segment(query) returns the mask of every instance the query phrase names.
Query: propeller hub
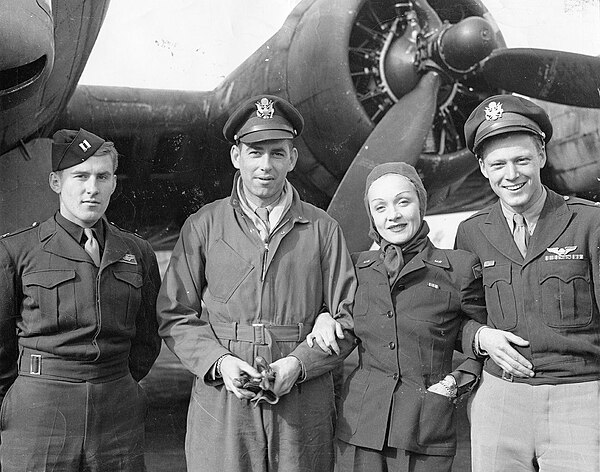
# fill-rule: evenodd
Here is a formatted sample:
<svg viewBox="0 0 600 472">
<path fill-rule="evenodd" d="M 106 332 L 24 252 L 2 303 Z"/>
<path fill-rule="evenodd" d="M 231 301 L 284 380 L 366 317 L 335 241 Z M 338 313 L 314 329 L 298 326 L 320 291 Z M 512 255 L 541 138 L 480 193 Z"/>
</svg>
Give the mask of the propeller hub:
<svg viewBox="0 0 600 472">
<path fill-rule="evenodd" d="M 397 100 L 415 88 L 420 78 L 415 60 L 417 52 L 417 47 L 414 41 L 410 35 L 406 34 L 392 42 L 383 61 L 382 68 L 382 77 L 384 77 L 388 88 L 391 93 Z"/>
<path fill-rule="evenodd" d="M 438 37 L 437 44 L 437 51 L 440 61 L 444 65 L 451 71 L 461 73 L 466 73 L 472 70 L 495 49 L 499 47 L 490 22 L 481 17 L 473 16 L 465 19 L 456 24 L 442 30 Z"/>
</svg>

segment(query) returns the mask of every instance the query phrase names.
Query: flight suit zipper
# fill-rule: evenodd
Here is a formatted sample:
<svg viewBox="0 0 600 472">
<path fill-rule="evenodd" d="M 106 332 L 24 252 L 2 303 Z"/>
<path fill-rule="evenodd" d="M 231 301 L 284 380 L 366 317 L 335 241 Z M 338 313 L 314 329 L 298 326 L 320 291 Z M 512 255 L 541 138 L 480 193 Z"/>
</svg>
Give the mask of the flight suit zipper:
<svg viewBox="0 0 600 472">
<path fill-rule="evenodd" d="M 269 235 L 264 242 L 264 251 L 262 256 L 261 273 L 261 282 L 264 282 L 266 274 L 269 250 L 269 244 L 271 240 L 271 235 L 276 233 L 281 227 L 285 226 L 290 219 L 289 218 L 284 221 L 281 221 L 273 231 Z"/>
<path fill-rule="evenodd" d="M 262 282 L 264 282 L 266 273 L 269 248 L 268 241 L 264 243 L 264 250 L 262 258 L 261 283 Z"/>
</svg>

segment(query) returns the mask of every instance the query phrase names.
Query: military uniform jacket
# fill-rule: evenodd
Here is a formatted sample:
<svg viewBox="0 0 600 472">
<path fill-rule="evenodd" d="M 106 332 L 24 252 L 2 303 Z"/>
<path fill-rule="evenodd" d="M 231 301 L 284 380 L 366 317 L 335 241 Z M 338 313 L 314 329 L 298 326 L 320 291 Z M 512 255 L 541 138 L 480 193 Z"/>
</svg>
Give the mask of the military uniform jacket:
<svg viewBox="0 0 600 472">
<path fill-rule="evenodd" d="M 339 438 L 354 445 L 380 450 L 386 445 L 419 453 L 437 455 L 454 455 L 456 446 L 455 403 L 449 398 L 426 390 L 452 371 L 452 357 L 456 346 L 460 347 L 460 330 L 465 321 L 471 319 L 481 322 L 486 318 L 478 259 L 468 252 L 437 249 L 429 240 L 427 246 L 403 267 L 396 282 L 390 291 L 387 273 L 378 251 L 365 252 L 355 255 L 358 286 L 353 313 L 356 335 L 359 339 L 359 365 L 350 375 L 344 384 L 337 433 Z M 478 376 L 482 366 L 471 358 L 460 368 Z"/>
<path fill-rule="evenodd" d="M 476 253 L 482 264 L 489 326 L 511 332 L 529 341 L 530 347 L 516 348 L 533 364 L 536 374 L 534 378 L 523 379 L 514 377 L 514 381 L 536 384 L 553 384 L 600 380 L 600 207 L 586 200 L 561 196 L 549 190 L 547 198 L 534 232 L 530 239 L 526 259 L 522 257 L 514 242 L 499 202 L 477 213 L 459 225 L 456 246 Z M 465 329 L 464 348 L 470 351 L 477 325 L 471 322 Z M 501 369 L 489 359 L 484 367 L 486 371 L 498 377 L 502 375 Z"/>
<path fill-rule="evenodd" d="M 28 348 L 49 356 L 79 363 L 86 377 L 94 375 L 95 365 L 124 362 L 128 367 L 134 379 L 139 380 L 147 374 L 161 349 L 155 312 L 155 304 L 160 281 L 156 259 L 149 243 L 106 222 L 105 244 L 100 267 L 96 267 L 84 249 L 52 217 L 42 223 L 0 239 L 0 401 L 16 376 L 19 349 Z"/>
</svg>

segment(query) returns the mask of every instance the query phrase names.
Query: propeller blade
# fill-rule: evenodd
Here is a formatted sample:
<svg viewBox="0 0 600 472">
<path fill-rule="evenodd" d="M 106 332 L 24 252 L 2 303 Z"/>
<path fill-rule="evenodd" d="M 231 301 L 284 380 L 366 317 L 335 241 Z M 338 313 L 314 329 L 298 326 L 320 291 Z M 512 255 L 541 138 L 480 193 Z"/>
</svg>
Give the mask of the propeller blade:
<svg viewBox="0 0 600 472">
<path fill-rule="evenodd" d="M 600 108 L 600 58 L 586 55 L 543 49 L 512 48 L 495 50 L 483 61 L 481 73 L 492 87 L 519 93 L 530 97 L 567 105 L 590 108 Z"/>
<path fill-rule="evenodd" d="M 455 152 L 440 155 L 438 154 L 422 154 L 416 166 L 416 168 L 422 177 L 423 183 L 428 193 L 432 191 L 447 187 L 460 181 L 473 171 L 478 168 L 478 163 L 477 158 L 466 148 Z"/>
<path fill-rule="evenodd" d="M 377 165 L 385 162 L 402 161 L 415 166 L 420 157 L 424 142 L 431 128 L 436 109 L 437 94 L 441 80 L 438 74 L 431 72 L 423 76 L 415 88 L 399 100 L 386 114 L 373 130 L 346 172 L 331 201 L 327 212 L 341 224 L 350 252 L 367 249 L 371 244 L 368 236 L 369 222 L 363 202 L 363 191 L 367 175 Z"/>
</svg>

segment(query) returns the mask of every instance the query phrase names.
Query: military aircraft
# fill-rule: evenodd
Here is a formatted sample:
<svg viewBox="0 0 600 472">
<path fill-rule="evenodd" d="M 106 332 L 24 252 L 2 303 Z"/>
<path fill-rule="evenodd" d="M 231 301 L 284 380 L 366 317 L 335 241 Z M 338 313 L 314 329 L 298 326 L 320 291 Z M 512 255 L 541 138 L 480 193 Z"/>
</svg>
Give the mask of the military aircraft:
<svg viewBox="0 0 600 472">
<path fill-rule="evenodd" d="M 55 0 L 50 10 L 47 2 L 31 0 L 0 0 L 0 6 L 25 11 L 16 24 L 25 23 L 28 10 L 35 10 L 40 20 L 22 35 L 7 35 L 13 45 L 0 53 L 0 232 L 9 231 L 48 215 L 55 204 L 47 189 L 49 139 L 53 129 L 83 127 L 114 141 L 121 155 L 118 192 L 107 211 L 110 219 L 149 238 L 156 249 L 171 248 L 183 219 L 209 201 L 229 194 L 233 172 L 221 128 L 238 101 L 263 92 L 284 96 L 297 106 L 307 121 L 305 132 L 297 141 L 301 158 L 290 178 L 306 200 L 326 209 L 342 223 L 351 251 L 365 247 L 366 217 L 362 202 L 362 186 L 367 172 L 380 161 L 402 160 L 418 166 L 430 195 L 430 214 L 478 208 L 494 198 L 465 145 L 461 130 L 468 114 L 483 98 L 503 91 L 519 93 L 542 101 L 555 123 L 555 135 L 548 148 L 548 162 L 543 181 L 557 191 L 600 200 L 600 111 L 600 58 L 542 49 L 508 49 L 499 28 L 481 0 L 304 0 L 296 6 L 281 29 L 211 92 L 172 91 L 99 86 L 75 86 L 108 6 L 108 1 Z M 29 52 L 27 63 L 14 63 L 24 50 Z M 7 16 L 0 14 L 0 26 L 10 31 L 15 25 L 1 25 Z"/>
</svg>

